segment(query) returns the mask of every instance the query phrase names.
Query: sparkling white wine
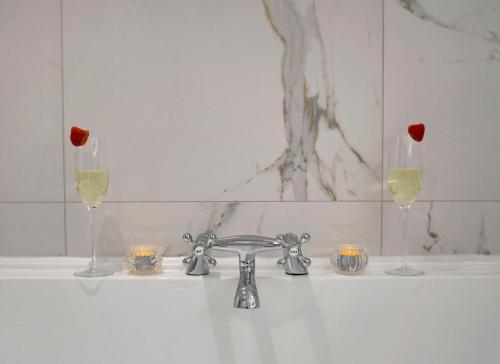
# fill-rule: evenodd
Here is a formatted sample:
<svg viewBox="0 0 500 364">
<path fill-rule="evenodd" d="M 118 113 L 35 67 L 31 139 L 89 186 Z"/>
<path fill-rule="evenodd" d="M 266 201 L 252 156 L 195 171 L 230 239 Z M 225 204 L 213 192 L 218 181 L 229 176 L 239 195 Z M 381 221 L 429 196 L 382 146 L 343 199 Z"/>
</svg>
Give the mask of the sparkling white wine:
<svg viewBox="0 0 500 364">
<path fill-rule="evenodd" d="M 409 207 L 416 199 L 417 195 L 421 189 L 421 170 L 416 168 L 390 168 L 388 172 L 388 182 L 389 188 L 393 195 L 396 202 L 402 207 Z"/>
<path fill-rule="evenodd" d="M 83 203 L 89 208 L 94 208 L 98 207 L 105 197 L 108 187 L 108 171 L 104 169 L 98 170 L 79 170 L 75 171 L 75 183 L 76 189 Z"/>
</svg>

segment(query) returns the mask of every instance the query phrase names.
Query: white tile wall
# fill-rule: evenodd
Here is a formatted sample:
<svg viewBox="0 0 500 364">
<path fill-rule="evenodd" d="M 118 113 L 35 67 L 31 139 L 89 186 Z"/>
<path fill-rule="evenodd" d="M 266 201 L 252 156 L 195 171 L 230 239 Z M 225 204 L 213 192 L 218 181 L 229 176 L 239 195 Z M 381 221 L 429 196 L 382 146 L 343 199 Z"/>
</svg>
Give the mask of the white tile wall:
<svg viewBox="0 0 500 364">
<path fill-rule="evenodd" d="M 444 1 L 422 0 L 415 2 L 413 14 L 401 5 L 406 1 L 385 1 L 385 108 L 384 139 L 386 148 L 390 147 L 391 138 L 410 121 L 424 121 L 428 127 L 424 148 L 424 188 L 420 198 L 428 200 L 500 200 L 500 155 L 499 151 L 500 93 L 500 9 L 497 1 Z"/>
<path fill-rule="evenodd" d="M 73 146 L 66 140 L 71 126 L 77 123 L 103 138 L 109 152 L 111 179 L 107 202 L 98 211 L 97 235 L 100 255 L 120 255 L 128 244 L 137 241 L 157 241 L 166 247 L 167 255 L 183 255 L 187 247 L 180 237 L 186 230 L 195 234 L 211 228 L 221 235 L 245 233 L 274 234 L 286 231 L 310 232 L 314 239 L 303 250 L 311 256 L 328 254 L 334 242 L 365 243 L 372 254 L 399 254 L 399 214 L 382 180 L 383 164 L 393 136 L 412 121 L 424 121 L 428 127 L 424 145 L 424 190 L 412 210 L 409 237 L 412 254 L 500 253 L 500 230 L 496 228 L 500 205 L 498 162 L 500 99 L 500 6 L 494 1 L 369 0 L 239 1 L 79 0 L 14 1 L 0 1 L 0 171 L 0 255 L 87 255 L 89 251 L 88 216 L 72 188 Z M 304 153 L 308 170 L 301 186 L 285 181 L 297 173 L 285 162 L 287 153 Z M 283 115 L 283 98 L 288 95 L 293 102 L 293 115 Z M 428 213 L 432 202 L 431 224 L 428 230 Z M 290 141 L 299 140 L 300 149 Z"/>
<path fill-rule="evenodd" d="M 167 255 L 183 255 L 189 251 L 190 246 L 182 241 L 182 236 L 186 231 L 195 234 L 204 231 L 210 230 L 221 236 L 243 234 L 259 234 L 270 236 L 291 231 L 299 235 L 307 231 L 312 235 L 312 239 L 304 248 L 304 253 L 313 256 L 330 254 L 335 243 L 352 243 L 365 244 L 371 253 L 376 255 L 380 254 L 380 204 L 376 202 L 345 202 L 339 203 L 319 202 L 313 203 L 291 202 L 232 202 L 228 203 L 214 202 L 192 203 L 132 203 L 106 203 L 100 207 L 101 211 L 97 214 L 96 221 L 98 248 L 102 255 L 110 255 L 121 254 L 129 244 L 140 242 L 154 242 L 165 247 Z M 68 255 L 88 255 L 90 250 L 90 238 L 88 224 L 88 213 L 81 203 L 67 203 Z"/>
<path fill-rule="evenodd" d="M 65 255 L 63 171 L 62 134 L 61 45 L 60 0 L 39 1 L 33 0 L 19 1 L 8 0 L 0 2 L 0 184 L 0 255 Z"/>
<path fill-rule="evenodd" d="M 48 202 L 63 201 L 62 163 L 63 159 L 62 148 L 61 57 L 61 49 L 60 0 L 39 1 L 35 0 L 24 1 L 8 0 L 0 2 L 0 172 L 1 178 L 0 201 Z"/>
<path fill-rule="evenodd" d="M 500 254 L 500 225 L 497 220 L 500 215 L 500 203 L 496 202 L 416 202 L 410 210 L 408 221 L 408 251 L 411 255 L 434 254 Z M 402 250 L 402 235 L 401 212 L 395 203 L 384 203 L 383 241 L 384 241 L 382 253 L 386 255 L 399 255 Z"/>
<path fill-rule="evenodd" d="M 0 203 L 0 255 L 25 256 L 59 256 L 65 254 L 64 206 L 64 203 Z"/>
<path fill-rule="evenodd" d="M 66 130 L 76 123 L 86 126 L 100 135 L 112 146 L 113 175 L 109 196 L 110 201 L 130 201 L 279 200 L 279 170 L 269 176 L 262 176 L 230 193 L 222 194 L 224 190 L 242 183 L 278 158 L 286 146 L 283 118 L 283 91 L 280 68 L 283 55 L 283 45 L 266 18 L 264 4 L 259 1 L 191 1 L 180 6 L 178 1 L 163 1 L 134 2 L 112 1 L 95 13 L 100 1 L 65 1 L 64 12 L 65 98 Z M 343 2 L 336 6 L 322 0 L 318 5 L 318 21 L 324 31 L 325 57 L 334 72 L 338 120 L 343 126 L 345 134 L 376 172 L 380 166 L 381 90 L 381 29 L 382 9 L 379 1 Z M 339 166 L 339 199 L 376 199 L 380 197 L 379 180 L 356 168 L 356 163 L 334 131 L 321 130 L 317 143 L 318 152 L 328 167 L 343 154 L 345 160 Z M 77 200 L 71 187 L 72 159 L 66 159 L 67 198 Z M 310 199 L 329 200 L 310 183 Z M 319 87 L 321 73 L 311 75 L 310 88 Z M 354 196 L 341 186 L 344 177 L 353 181 L 349 191 L 356 190 Z M 342 35 L 342 31 L 349 31 L 349 42 Z M 71 153 L 72 146 L 66 143 L 66 152 Z M 309 63 L 317 68 L 312 58 Z"/>
<path fill-rule="evenodd" d="M 103 8 L 100 1 L 70 1 L 64 3 L 65 105 L 67 131 L 74 124 L 83 125 L 101 136 L 111 146 L 112 172 L 109 194 L 110 201 L 171 201 L 219 199 L 219 194 L 227 187 L 235 185 L 251 176 L 258 166 L 264 167 L 275 159 L 283 149 L 285 137 L 282 124 L 282 90 L 280 76 L 282 48 L 266 19 L 262 3 L 253 1 L 192 1 L 181 3 L 177 1 L 109 1 Z M 67 158 L 67 198 L 77 200 L 71 187 L 72 159 Z M 253 192 L 257 199 L 273 199 L 274 188 L 265 187 Z M 66 153 L 72 153 L 72 146 L 66 142 Z M 239 197 L 248 200 L 251 195 Z"/>
</svg>

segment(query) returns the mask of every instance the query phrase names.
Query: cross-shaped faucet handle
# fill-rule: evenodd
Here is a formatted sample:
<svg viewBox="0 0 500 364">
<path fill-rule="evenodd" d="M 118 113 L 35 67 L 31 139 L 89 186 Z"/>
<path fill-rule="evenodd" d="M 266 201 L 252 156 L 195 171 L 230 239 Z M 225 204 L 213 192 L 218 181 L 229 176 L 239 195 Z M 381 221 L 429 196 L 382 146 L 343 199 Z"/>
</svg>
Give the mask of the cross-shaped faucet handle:
<svg viewBox="0 0 500 364">
<path fill-rule="evenodd" d="M 278 265 L 283 267 L 287 274 L 296 275 L 301 275 L 308 274 L 307 268 L 311 265 L 311 259 L 306 257 L 302 253 L 302 244 L 304 244 L 310 240 L 310 234 L 306 233 L 302 234 L 300 239 L 294 233 L 288 233 L 277 235 L 276 240 L 282 244 L 284 256 L 277 261 Z"/>
<path fill-rule="evenodd" d="M 184 241 L 192 245 L 193 250 L 191 255 L 183 259 L 183 263 L 188 266 L 186 273 L 190 275 L 204 275 L 209 273 L 209 269 L 214 268 L 217 263 L 215 259 L 210 256 L 210 251 L 214 242 L 217 238 L 215 234 L 200 234 L 193 242 L 192 234 L 187 233 L 182 236 Z"/>
</svg>

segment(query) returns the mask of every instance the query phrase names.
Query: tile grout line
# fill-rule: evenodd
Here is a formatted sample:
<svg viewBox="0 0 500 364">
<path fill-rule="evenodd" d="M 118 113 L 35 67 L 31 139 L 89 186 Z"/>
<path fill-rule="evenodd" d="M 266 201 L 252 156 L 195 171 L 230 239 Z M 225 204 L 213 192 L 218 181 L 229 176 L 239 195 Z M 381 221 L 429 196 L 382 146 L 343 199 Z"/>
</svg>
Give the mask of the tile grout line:
<svg viewBox="0 0 500 364">
<path fill-rule="evenodd" d="M 385 103 L 385 0 L 382 0 L 382 63 L 381 67 L 382 75 L 382 97 L 381 116 L 382 120 L 381 127 L 381 148 L 382 152 L 381 159 L 381 171 L 382 175 L 381 182 L 380 214 L 380 251 L 380 255 L 382 255 L 383 249 L 383 240 L 384 236 L 383 231 L 383 224 L 384 218 L 383 214 L 384 206 L 384 121 L 385 111 L 384 107 Z"/>
<path fill-rule="evenodd" d="M 294 204 L 313 203 L 377 203 L 381 202 L 377 199 L 375 200 L 343 200 L 337 201 L 327 200 L 308 200 L 300 201 L 292 200 L 288 201 L 272 200 L 121 200 L 123 201 L 115 200 L 106 200 L 101 203 L 106 204 L 113 203 L 111 204 L 128 203 L 174 203 L 178 204 L 201 203 L 290 203 Z M 67 203 L 81 203 L 81 201 L 75 200 L 67 201 Z M 390 202 L 393 200 L 388 200 L 384 202 Z"/>
<path fill-rule="evenodd" d="M 105 201 L 102 203 L 107 204 L 111 203 L 115 204 L 126 203 L 162 203 L 166 204 L 171 203 L 181 204 L 198 203 L 229 203 L 233 202 L 242 203 L 289 203 L 293 204 L 314 203 L 387 203 L 393 203 L 394 199 L 387 199 L 380 201 L 378 198 L 373 200 L 339 200 L 335 201 L 327 200 L 290 201 L 270 200 L 120 200 L 122 201 L 117 200 Z M 448 200 L 426 199 L 420 199 L 415 202 L 416 204 L 421 203 L 427 203 L 431 202 L 438 203 L 500 203 L 500 200 L 484 200 L 479 199 L 471 200 Z M 0 204 L 62 204 L 66 203 L 67 204 L 72 203 L 81 204 L 81 201 L 75 200 L 67 200 L 63 201 L 0 201 Z"/>
<path fill-rule="evenodd" d="M 64 38 L 63 15 L 63 1 L 65 0 L 60 0 L 60 25 L 61 35 L 60 39 L 61 51 L 60 55 L 61 57 L 61 103 L 62 125 L 62 144 L 63 166 L 62 170 L 63 176 L 62 175 L 63 185 L 63 201 L 64 223 L 64 254 L 66 257 L 68 253 L 67 234 L 67 226 L 66 195 L 66 187 L 65 150 L 65 110 L 64 106 L 65 102 L 64 97 L 64 53 L 63 46 Z"/>
</svg>

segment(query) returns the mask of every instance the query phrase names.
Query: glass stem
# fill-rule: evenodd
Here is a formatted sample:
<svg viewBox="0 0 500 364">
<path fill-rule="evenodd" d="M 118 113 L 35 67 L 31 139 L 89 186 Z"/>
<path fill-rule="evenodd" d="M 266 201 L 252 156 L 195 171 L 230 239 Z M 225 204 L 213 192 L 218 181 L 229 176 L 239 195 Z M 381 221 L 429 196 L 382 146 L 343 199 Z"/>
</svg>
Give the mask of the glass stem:
<svg viewBox="0 0 500 364">
<path fill-rule="evenodd" d="M 91 253 L 90 270 L 91 270 L 95 271 L 97 267 L 96 264 L 96 251 L 94 233 L 95 208 L 91 207 L 89 210 L 90 216 L 90 225 L 91 245 Z"/>
<path fill-rule="evenodd" d="M 407 229 L 407 222 L 408 218 L 409 206 L 402 208 L 402 260 L 402 267 L 405 268 L 407 267 L 407 243 L 406 239 Z"/>
</svg>

